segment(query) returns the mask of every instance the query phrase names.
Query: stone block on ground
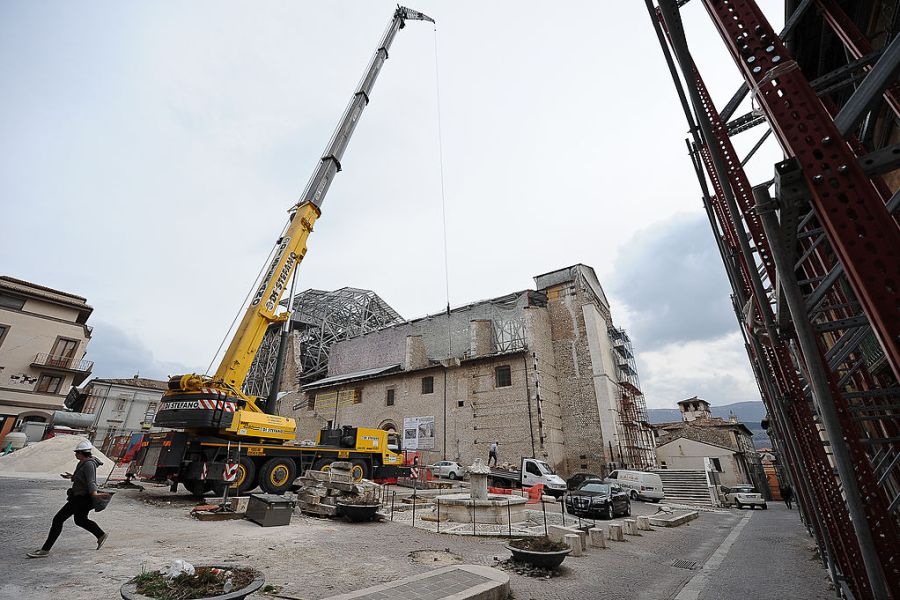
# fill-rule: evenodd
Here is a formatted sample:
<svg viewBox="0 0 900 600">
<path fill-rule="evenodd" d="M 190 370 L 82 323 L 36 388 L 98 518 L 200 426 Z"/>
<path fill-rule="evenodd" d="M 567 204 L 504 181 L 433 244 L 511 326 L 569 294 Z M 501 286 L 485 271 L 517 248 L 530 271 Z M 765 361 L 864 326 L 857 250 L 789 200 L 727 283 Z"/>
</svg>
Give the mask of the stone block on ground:
<svg viewBox="0 0 900 600">
<path fill-rule="evenodd" d="M 579 530 L 572 528 L 553 525 L 549 525 L 547 529 L 547 535 L 550 540 L 556 542 L 564 542 L 564 535 L 573 534 L 578 535 L 581 539 L 581 533 Z"/>
<path fill-rule="evenodd" d="M 229 499 L 229 505 L 232 511 L 238 513 L 245 513 L 249 502 L 249 496 L 239 496 L 237 497 L 233 497 Z"/>
<path fill-rule="evenodd" d="M 639 535 L 637 529 L 637 524 L 636 520 L 632 519 L 625 519 L 624 524 L 624 534 L 634 536 Z"/>
<path fill-rule="evenodd" d="M 590 546 L 597 548 L 605 548 L 608 546 L 606 544 L 605 533 L 602 528 L 595 527 L 588 530 Z"/>
<path fill-rule="evenodd" d="M 608 532 L 608 539 L 614 541 L 624 541 L 623 525 L 616 523 L 609 525 Z"/>
<path fill-rule="evenodd" d="M 658 527 L 677 527 L 699 517 L 699 511 L 687 511 L 689 512 L 670 514 L 662 514 L 651 516 L 649 519 L 651 525 Z"/>
<path fill-rule="evenodd" d="M 570 548 L 572 549 L 571 556 L 582 556 L 583 552 L 582 542 L 580 536 L 576 534 L 566 534 L 563 539 L 564 543 Z"/>
<path fill-rule="evenodd" d="M 639 516 L 637 519 L 637 525 L 639 530 L 644 531 L 652 531 L 651 527 L 649 517 L 645 516 Z"/>
</svg>

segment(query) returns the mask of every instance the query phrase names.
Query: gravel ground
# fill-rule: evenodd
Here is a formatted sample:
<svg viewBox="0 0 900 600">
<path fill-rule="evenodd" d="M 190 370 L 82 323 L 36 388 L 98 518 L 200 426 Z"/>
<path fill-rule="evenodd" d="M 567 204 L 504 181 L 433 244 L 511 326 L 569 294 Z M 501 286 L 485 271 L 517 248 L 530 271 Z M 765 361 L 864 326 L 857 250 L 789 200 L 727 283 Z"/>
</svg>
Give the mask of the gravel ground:
<svg viewBox="0 0 900 600">
<path fill-rule="evenodd" d="M 185 495 L 170 495 L 166 488 L 149 487 L 144 491 L 120 491 L 106 511 L 93 517 L 111 536 L 102 550 L 96 551 L 92 536 L 69 521 L 49 558 L 29 560 L 24 553 L 41 545 L 53 514 L 64 503 L 67 483 L 4 478 L 0 483 L 0 538 L 6 542 L 0 565 L 0 597 L 27 600 L 63 597 L 74 600 L 118 598 L 118 586 L 143 569 L 155 569 L 178 557 L 195 563 L 236 563 L 261 569 L 283 598 L 314 600 L 419 573 L 453 560 L 445 551 L 457 556 L 466 563 L 493 566 L 509 557 L 503 539 L 440 535 L 394 522 L 354 524 L 296 515 L 289 527 L 261 528 L 249 521 L 199 522 L 188 516 L 195 502 Z M 741 518 L 741 513 L 731 512 L 701 514 L 699 519 L 676 529 L 655 529 L 604 550 L 592 549 L 583 557 L 567 559 L 560 575 L 549 580 L 510 573 L 514 599 L 653 599 L 672 598 L 696 572 L 672 566 L 676 558 L 704 563 Z M 780 518 L 770 527 L 797 549 L 796 556 L 784 549 L 779 549 L 780 568 L 790 572 L 796 562 L 802 567 L 793 587 L 802 593 L 783 595 L 753 594 L 754 598 L 821 598 L 822 580 L 825 573 L 809 560 L 808 541 L 793 518 L 790 522 Z M 770 574 L 764 561 L 755 561 L 753 571 L 740 577 L 765 583 Z M 754 515 L 738 542 L 775 511 Z M 771 550 L 770 533 L 759 536 L 761 557 Z M 653 514 L 657 506 L 634 503 L 634 514 Z M 715 595 L 719 598 L 747 598 L 745 586 L 737 585 L 734 595 Z M 721 566 L 733 573 L 741 570 L 726 559 Z"/>
</svg>

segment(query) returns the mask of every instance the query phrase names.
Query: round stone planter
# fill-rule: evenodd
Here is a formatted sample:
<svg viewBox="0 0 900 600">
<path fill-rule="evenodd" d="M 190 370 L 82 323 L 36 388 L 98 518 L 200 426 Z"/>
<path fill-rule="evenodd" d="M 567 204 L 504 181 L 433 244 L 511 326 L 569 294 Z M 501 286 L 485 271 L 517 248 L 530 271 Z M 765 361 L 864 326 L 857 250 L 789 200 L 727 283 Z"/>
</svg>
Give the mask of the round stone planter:
<svg viewBox="0 0 900 600">
<path fill-rule="evenodd" d="M 265 578 L 263 574 L 259 573 L 256 578 L 243 588 L 219 595 L 200 598 L 195 600 L 242 600 L 247 596 L 256 591 L 263 586 L 265 582 Z M 126 583 L 121 586 L 120 591 L 121 597 L 125 600 L 156 600 L 151 597 L 136 593 L 136 584 Z M 234 567 L 234 565 L 230 566 L 214 565 L 195 565 L 195 567 L 212 567 L 227 570 Z"/>
<path fill-rule="evenodd" d="M 516 548 L 510 545 L 504 546 L 512 552 L 513 560 L 530 564 L 534 566 L 549 569 L 556 569 L 561 565 L 565 558 L 573 550 L 570 548 L 558 551 L 546 552 L 541 552 Z"/>
<path fill-rule="evenodd" d="M 337 504 L 342 515 L 352 522 L 359 522 L 370 521 L 375 518 L 377 511 L 380 506 L 379 504 L 371 504 L 363 505 L 342 503 L 338 502 Z"/>
</svg>

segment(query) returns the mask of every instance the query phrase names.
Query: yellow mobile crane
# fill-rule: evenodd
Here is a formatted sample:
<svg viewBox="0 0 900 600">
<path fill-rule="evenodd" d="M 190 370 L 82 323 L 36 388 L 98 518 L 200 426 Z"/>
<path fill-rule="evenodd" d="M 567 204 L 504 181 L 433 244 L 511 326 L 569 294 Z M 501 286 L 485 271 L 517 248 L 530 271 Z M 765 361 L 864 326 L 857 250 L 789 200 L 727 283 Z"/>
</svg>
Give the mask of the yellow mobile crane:
<svg viewBox="0 0 900 600">
<path fill-rule="evenodd" d="M 224 488 L 223 473 L 226 448 L 240 446 L 240 459 L 235 487 L 242 493 L 259 485 L 267 492 L 278 493 L 287 489 L 297 474 L 310 467 L 320 468 L 337 459 L 353 462 L 354 476 L 389 479 L 399 474 L 402 457 L 388 447 L 387 431 L 347 427 L 337 430 L 322 430 L 315 446 L 297 446 L 284 443 L 295 439 L 297 425 L 294 419 L 275 415 L 269 401 L 244 394 L 242 387 L 268 327 L 289 320 L 290 311 L 276 313 L 287 285 L 306 253 L 307 239 L 321 213 L 321 205 L 332 181 L 341 168 L 341 160 L 397 33 L 408 20 L 435 21 L 420 12 L 398 6 L 363 77 L 354 93 L 300 199 L 291 209 L 288 222 L 275 244 L 271 260 L 214 375 L 187 374 L 171 377 L 154 420 L 155 426 L 184 430 L 146 436 L 131 472 L 145 479 L 170 481 L 174 490 L 179 482 L 199 496 L 209 489 Z"/>
</svg>

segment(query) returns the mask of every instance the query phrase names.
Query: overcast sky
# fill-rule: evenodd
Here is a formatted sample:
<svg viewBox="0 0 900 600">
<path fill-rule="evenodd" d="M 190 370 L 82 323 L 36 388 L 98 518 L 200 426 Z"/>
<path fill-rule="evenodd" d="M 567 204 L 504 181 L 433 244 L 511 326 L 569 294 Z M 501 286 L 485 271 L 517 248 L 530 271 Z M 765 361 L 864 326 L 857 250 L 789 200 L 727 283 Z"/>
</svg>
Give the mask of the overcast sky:
<svg viewBox="0 0 900 600">
<path fill-rule="evenodd" d="M 700 191 L 684 148 L 685 122 L 643 2 L 479 2 L 419 0 L 412 7 L 435 18 L 438 26 L 414 21 L 400 31 L 323 208 L 300 272 L 297 289 L 372 288 L 407 319 L 439 311 L 446 305 L 436 82 L 438 64 L 447 216 L 450 301 L 453 306 L 534 286 L 532 276 L 579 262 L 594 266 L 612 303 L 613 318 L 631 332 L 648 407 L 669 407 L 697 393 L 715 405 L 759 398 L 729 301 L 729 287 L 700 203 Z M 95 309 L 90 322 L 96 328 L 87 353 L 100 377 L 161 376 L 206 368 L 326 144 L 396 5 L 386 1 L 302 2 L 84 2 L 5 0 L 0 6 L 0 273 L 83 295 Z M 738 74 L 699 2 L 683 7 L 693 53 L 720 108 L 739 85 Z M 769 144 L 749 166 L 753 183 L 769 178 L 780 151 Z M 781 2 L 760 3 L 777 28 L 783 21 Z M 736 139 L 742 154 L 763 131 L 755 130 Z"/>
</svg>

